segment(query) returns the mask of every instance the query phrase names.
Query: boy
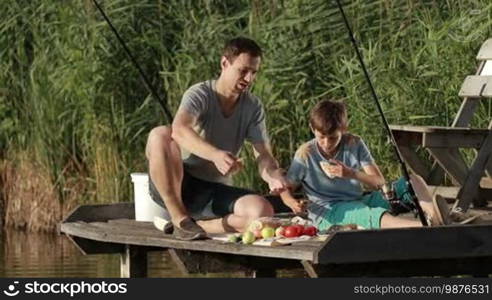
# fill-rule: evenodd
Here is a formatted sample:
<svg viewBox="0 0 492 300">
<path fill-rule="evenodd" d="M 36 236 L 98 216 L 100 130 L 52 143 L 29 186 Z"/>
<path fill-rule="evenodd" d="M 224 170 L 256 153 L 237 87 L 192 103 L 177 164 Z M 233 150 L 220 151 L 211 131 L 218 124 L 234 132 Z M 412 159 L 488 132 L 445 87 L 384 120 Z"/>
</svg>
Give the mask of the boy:
<svg viewBox="0 0 492 300">
<path fill-rule="evenodd" d="M 384 184 L 385 180 L 363 140 L 359 137 L 347 132 L 347 116 L 345 105 L 341 102 L 325 100 L 317 104 L 310 113 L 310 126 L 315 138 L 299 147 L 288 171 L 287 178 L 294 189 L 301 184 L 309 201 L 295 199 L 289 191 L 284 191 L 281 195 L 283 202 L 296 213 L 300 213 L 307 207 L 309 217 L 320 230 L 324 230 L 333 225 L 355 224 L 366 229 L 377 228 L 416 227 L 422 226 L 421 222 L 394 216 L 389 213 L 389 203 L 384 198 L 381 192 L 376 191 L 363 195 L 362 184 L 378 189 Z M 447 217 L 448 211 L 444 198 L 436 196 L 433 200 L 422 178 L 412 175 L 410 179 L 423 210 L 432 225 L 440 225 L 448 223 Z M 401 199 L 407 191 L 404 182 L 400 180 L 396 184 L 396 194 Z"/>
</svg>

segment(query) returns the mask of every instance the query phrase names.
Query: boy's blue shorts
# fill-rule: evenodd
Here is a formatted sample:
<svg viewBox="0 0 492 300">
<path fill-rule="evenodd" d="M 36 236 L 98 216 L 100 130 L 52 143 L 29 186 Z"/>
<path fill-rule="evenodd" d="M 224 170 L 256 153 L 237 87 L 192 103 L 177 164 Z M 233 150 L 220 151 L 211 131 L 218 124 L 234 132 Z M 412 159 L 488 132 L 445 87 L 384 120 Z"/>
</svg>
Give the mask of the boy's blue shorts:
<svg viewBox="0 0 492 300">
<path fill-rule="evenodd" d="M 365 195 L 361 199 L 350 201 L 341 201 L 334 204 L 327 211 L 318 224 L 318 229 L 323 230 L 327 229 L 333 225 L 339 225 L 356 224 L 366 229 L 381 228 L 381 218 L 383 214 L 389 211 L 390 207 L 388 202 L 380 191 L 375 191 Z M 411 197 L 408 191 L 407 183 L 403 177 L 393 183 L 397 197 L 404 202 L 412 202 Z"/>
</svg>

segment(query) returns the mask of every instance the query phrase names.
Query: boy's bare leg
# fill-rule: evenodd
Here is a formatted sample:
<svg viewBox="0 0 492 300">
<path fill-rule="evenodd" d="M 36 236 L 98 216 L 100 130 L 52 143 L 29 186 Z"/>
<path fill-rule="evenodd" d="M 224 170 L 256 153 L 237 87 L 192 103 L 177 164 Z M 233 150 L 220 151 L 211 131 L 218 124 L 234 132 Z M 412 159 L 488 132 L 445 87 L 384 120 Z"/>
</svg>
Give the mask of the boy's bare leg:
<svg viewBox="0 0 492 300">
<path fill-rule="evenodd" d="M 415 220 L 411 220 L 400 217 L 395 217 L 388 213 L 384 213 L 381 218 L 380 223 L 381 228 L 395 228 L 416 227 L 422 227 L 422 223 L 419 221 Z"/>
<path fill-rule="evenodd" d="M 176 227 L 184 219 L 188 216 L 186 209 L 183 204 L 181 196 L 181 188 L 183 177 L 183 168 L 179 146 L 171 137 L 171 128 L 168 126 L 160 126 L 153 129 L 149 135 L 146 148 L 146 155 L 149 162 L 149 174 L 156 188 L 164 202 L 167 209 L 171 217 L 172 222 Z"/>
<path fill-rule="evenodd" d="M 264 198 L 258 195 L 246 195 L 236 200 L 234 207 L 234 213 L 217 219 L 198 221 L 197 222 L 206 232 L 211 233 L 240 232 L 244 232 L 251 221 L 252 221 L 260 217 L 269 216 L 273 216 L 273 208 L 269 202 Z"/>
<path fill-rule="evenodd" d="M 414 174 L 410 174 L 410 181 L 420 205 L 425 214 L 427 214 L 430 218 L 434 218 L 436 213 L 435 208 L 433 202 L 433 198 L 431 194 L 428 189 L 427 185 L 422 177 Z M 421 227 L 422 223 L 418 220 L 409 220 L 404 218 L 392 216 L 386 212 L 381 218 L 381 228 L 391 228 L 414 227 Z"/>
</svg>

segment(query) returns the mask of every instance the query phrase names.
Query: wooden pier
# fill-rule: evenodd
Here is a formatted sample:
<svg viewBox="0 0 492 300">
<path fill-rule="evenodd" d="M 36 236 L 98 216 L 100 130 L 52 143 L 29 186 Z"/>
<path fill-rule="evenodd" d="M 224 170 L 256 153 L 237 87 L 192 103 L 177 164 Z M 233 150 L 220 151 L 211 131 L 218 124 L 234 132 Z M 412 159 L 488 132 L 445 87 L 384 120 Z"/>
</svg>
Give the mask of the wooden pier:
<svg viewBox="0 0 492 300">
<path fill-rule="evenodd" d="M 244 272 L 251 277 L 275 277 L 278 269 L 303 269 L 308 277 L 341 276 L 445 276 L 460 275 L 487 276 L 492 273 L 492 220 L 484 220 L 487 224 L 398 229 L 360 230 L 334 233 L 324 241 L 312 240 L 285 246 L 276 247 L 225 243 L 217 240 L 179 241 L 157 229 L 152 223 L 134 221 L 134 203 L 120 203 L 104 205 L 86 205 L 78 207 L 60 224 L 59 231 L 67 235 L 84 254 L 119 253 L 121 257 L 121 277 L 147 277 L 147 251 L 168 251 L 180 270 L 187 273 Z"/>
</svg>

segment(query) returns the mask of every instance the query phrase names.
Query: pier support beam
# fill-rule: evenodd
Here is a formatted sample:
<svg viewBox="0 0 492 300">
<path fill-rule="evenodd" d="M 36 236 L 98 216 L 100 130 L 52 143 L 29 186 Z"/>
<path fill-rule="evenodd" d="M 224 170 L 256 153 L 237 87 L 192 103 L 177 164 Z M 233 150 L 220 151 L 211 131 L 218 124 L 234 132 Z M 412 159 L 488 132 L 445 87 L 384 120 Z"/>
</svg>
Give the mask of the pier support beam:
<svg viewBox="0 0 492 300">
<path fill-rule="evenodd" d="M 120 260 L 120 277 L 124 278 L 147 277 L 147 251 L 139 247 L 129 245 L 125 245 L 124 253 L 121 253 Z"/>
</svg>

